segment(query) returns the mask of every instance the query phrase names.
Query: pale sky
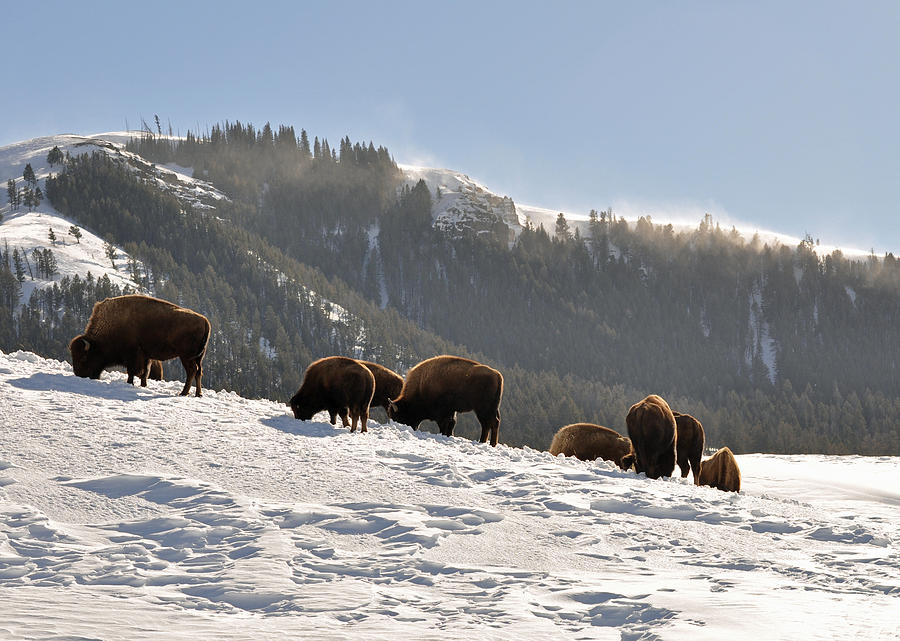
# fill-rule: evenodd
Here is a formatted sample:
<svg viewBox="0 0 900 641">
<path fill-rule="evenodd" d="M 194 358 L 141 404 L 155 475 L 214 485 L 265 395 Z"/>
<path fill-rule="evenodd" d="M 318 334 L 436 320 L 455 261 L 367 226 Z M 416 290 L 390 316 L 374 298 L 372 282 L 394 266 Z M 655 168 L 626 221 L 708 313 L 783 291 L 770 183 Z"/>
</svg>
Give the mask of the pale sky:
<svg viewBox="0 0 900 641">
<path fill-rule="evenodd" d="M 387 146 L 398 162 L 439 166 L 461 171 L 519 202 L 583 214 L 611 206 L 621 212 L 692 218 L 707 210 L 724 223 L 741 222 L 797 236 L 809 233 L 826 244 L 900 253 L 900 3 L 894 2 L 714 2 L 251 2 L 4 2 L 0 38 L 8 61 L 0 102 L 0 145 L 43 135 L 118 130 L 158 117 L 180 134 L 226 120 L 291 125 L 337 144 L 342 136 Z"/>
</svg>

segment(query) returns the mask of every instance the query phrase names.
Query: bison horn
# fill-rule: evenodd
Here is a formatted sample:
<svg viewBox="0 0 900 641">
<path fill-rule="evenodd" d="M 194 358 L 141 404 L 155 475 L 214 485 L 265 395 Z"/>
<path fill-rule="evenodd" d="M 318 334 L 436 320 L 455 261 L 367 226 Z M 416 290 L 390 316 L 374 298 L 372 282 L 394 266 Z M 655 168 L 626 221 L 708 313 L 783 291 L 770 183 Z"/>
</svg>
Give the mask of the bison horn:
<svg viewBox="0 0 900 641">
<path fill-rule="evenodd" d="M 394 412 L 396 412 L 398 408 L 397 407 L 396 403 L 394 401 L 390 401 L 389 404 L 389 409 Z"/>
<path fill-rule="evenodd" d="M 90 344 L 88 340 L 86 339 L 82 339 L 83 342 L 85 347 L 85 351 L 88 351 L 90 348 Z"/>
</svg>

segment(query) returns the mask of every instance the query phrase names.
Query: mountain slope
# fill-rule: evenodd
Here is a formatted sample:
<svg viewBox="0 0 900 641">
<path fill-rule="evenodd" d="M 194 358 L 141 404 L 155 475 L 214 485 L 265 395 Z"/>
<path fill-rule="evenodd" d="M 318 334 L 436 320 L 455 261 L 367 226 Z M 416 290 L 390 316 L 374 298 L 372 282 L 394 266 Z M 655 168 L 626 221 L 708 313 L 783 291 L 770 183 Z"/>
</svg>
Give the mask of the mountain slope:
<svg viewBox="0 0 900 641">
<path fill-rule="evenodd" d="M 0 639 L 94 638 L 106 640 L 231 638 L 436 639 L 440 638 L 777 639 L 898 638 L 900 625 L 895 606 L 900 587 L 900 557 L 896 529 L 900 497 L 883 482 L 900 474 L 900 458 L 738 456 L 745 477 L 741 494 L 727 494 L 678 479 L 652 481 L 601 463 L 586 463 L 502 445 L 496 448 L 372 421 L 367 435 L 291 418 L 282 404 L 210 389 L 202 399 L 177 397 L 178 382 L 156 383 L 147 388 L 128 386 L 119 372 L 97 381 L 75 378 L 67 364 L 24 353 L 0 354 Z"/>
<path fill-rule="evenodd" d="M 709 442 L 742 452 L 900 453 L 900 428 L 897 424 L 900 350 L 900 263 L 891 255 L 856 260 L 838 252 L 826 254 L 809 238 L 792 247 L 724 231 L 707 215 L 694 230 L 621 218 L 608 210 L 578 223 L 554 219 L 551 211 L 519 206 L 463 175 L 443 170 L 397 166 L 386 149 L 342 140 L 338 152 L 284 126 L 277 130 L 227 122 L 202 136 L 181 139 L 147 136 L 126 143 L 77 140 L 70 145 L 100 153 L 75 157 L 43 185 L 57 212 L 122 248 L 139 263 L 128 273 L 143 290 L 197 309 L 213 321 L 213 334 L 207 359 L 210 384 L 258 397 L 287 399 L 296 389 L 305 366 L 317 357 L 341 353 L 375 360 L 402 372 L 420 360 L 444 352 L 474 357 L 500 369 L 506 378 L 501 441 L 545 448 L 555 430 L 568 422 L 591 421 L 622 430 L 628 406 L 648 393 L 658 393 L 703 421 Z M 111 283 L 87 284 L 62 277 L 32 300 L 19 302 L 7 252 L 0 259 L 0 345 L 65 358 L 67 341 L 81 330 L 94 300 L 122 292 Z M 35 159 L 49 146 L 50 139 L 24 144 Z M 535 227 L 535 216 L 553 223 Z M 458 429 L 473 428 L 466 417 Z M 177 364 L 166 375 L 179 376 Z"/>
</svg>

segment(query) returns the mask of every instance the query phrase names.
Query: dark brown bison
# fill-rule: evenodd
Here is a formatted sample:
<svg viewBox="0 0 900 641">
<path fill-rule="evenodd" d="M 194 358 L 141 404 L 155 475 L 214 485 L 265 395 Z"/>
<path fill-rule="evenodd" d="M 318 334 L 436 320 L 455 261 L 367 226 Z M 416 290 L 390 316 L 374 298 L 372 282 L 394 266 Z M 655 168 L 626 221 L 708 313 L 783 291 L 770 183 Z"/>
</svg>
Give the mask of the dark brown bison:
<svg viewBox="0 0 900 641">
<path fill-rule="evenodd" d="M 133 384 L 134 376 L 140 376 L 141 386 L 146 386 L 150 359 L 167 360 L 179 356 L 186 372 L 186 380 L 181 396 L 189 393 L 192 382 L 196 383 L 196 395 L 201 397 L 202 360 L 205 354 L 211 326 L 205 316 L 167 301 L 142 295 L 127 295 L 96 302 L 83 334 L 73 338 L 69 345 L 74 373 L 81 377 L 99 378 L 104 368 L 114 365 L 126 366 L 129 384 Z"/>
<path fill-rule="evenodd" d="M 310 364 L 306 370 L 302 384 L 289 403 L 296 420 L 310 420 L 318 411 L 328 410 L 332 426 L 336 423 L 336 416 L 340 416 L 344 427 L 348 427 L 348 414 L 352 423 L 351 432 L 355 432 L 359 421 L 361 432 L 367 432 L 368 411 L 375 389 L 375 377 L 369 369 L 354 359 L 338 356 L 333 356 L 320 359 Z"/>
<path fill-rule="evenodd" d="M 702 454 L 705 443 L 705 433 L 701 423 L 691 415 L 673 412 L 677 427 L 677 443 L 676 452 L 677 464 L 681 471 L 682 478 L 686 478 L 690 469 L 692 472 L 694 484 L 699 486 L 700 469 Z"/>
<path fill-rule="evenodd" d="M 622 458 L 631 451 L 631 441 L 610 428 L 588 423 L 577 423 L 565 426 L 559 429 L 553 438 L 549 450 L 552 455 L 562 454 L 566 456 L 572 456 L 585 461 L 600 459 L 614 462 L 621 467 Z"/>
<path fill-rule="evenodd" d="M 741 487 L 741 474 L 734 455 L 728 447 L 723 447 L 707 460 L 702 461 L 700 472 L 700 484 L 716 488 L 723 491 L 739 492 Z"/>
<path fill-rule="evenodd" d="M 625 470 L 633 465 L 637 473 L 645 473 L 647 477 L 655 479 L 661 476 L 671 476 L 675 466 L 677 430 L 674 416 L 666 401 L 657 395 L 650 395 L 631 407 L 626 418 L 627 429 L 632 443 L 632 451 L 622 459 L 621 465 Z"/>
<path fill-rule="evenodd" d="M 380 406 L 387 412 L 390 401 L 400 395 L 403 385 L 403 379 L 400 375 L 386 367 L 373 362 L 360 360 L 360 362 L 370 370 L 375 378 L 375 390 L 370 407 Z"/>
<path fill-rule="evenodd" d="M 434 420 L 438 425 L 442 435 L 451 436 L 455 427 L 457 412 L 474 411 L 482 427 L 480 442 L 487 442 L 489 433 L 491 445 L 496 446 L 498 441 L 500 418 L 499 408 L 503 390 L 503 377 L 498 371 L 474 361 L 456 356 L 440 355 L 421 362 L 408 371 L 401 394 L 389 404 L 388 415 L 392 420 L 409 425 L 416 429 L 423 420 Z"/>
</svg>

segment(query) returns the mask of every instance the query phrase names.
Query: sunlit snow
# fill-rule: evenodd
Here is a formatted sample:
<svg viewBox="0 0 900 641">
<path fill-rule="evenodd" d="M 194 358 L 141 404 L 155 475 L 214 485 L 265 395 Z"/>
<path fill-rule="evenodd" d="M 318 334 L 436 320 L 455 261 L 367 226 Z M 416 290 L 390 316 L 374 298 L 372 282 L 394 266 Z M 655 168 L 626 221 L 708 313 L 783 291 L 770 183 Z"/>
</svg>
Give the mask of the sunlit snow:
<svg viewBox="0 0 900 641">
<path fill-rule="evenodd" d="M 603 462 L 585 463 L 532 450 L 482 444 L 370 421 L 367 434 L 292 418 L 283 401 L 247 400 L 229 392 L 208 390 L 203 398 L 177 396 L 181 382 L 153 382 L 146 388 L 128 386 L 123 373 L 107 372 L 101 381 L 76 378 L 67 364 L 20 352 L 0 356 L 0 639 L 447 639 L 795 639 L 896 638 L 900 635 L 899 458 L 739 455 L 744 490 L 736 495 L 693 485 L 687 479 L 649 480 Z"/>
</svg>

